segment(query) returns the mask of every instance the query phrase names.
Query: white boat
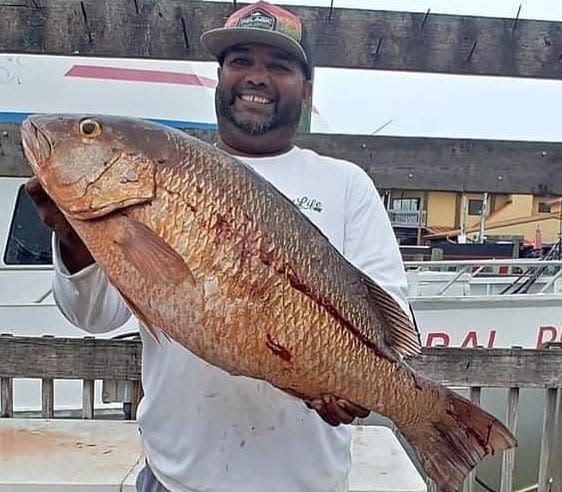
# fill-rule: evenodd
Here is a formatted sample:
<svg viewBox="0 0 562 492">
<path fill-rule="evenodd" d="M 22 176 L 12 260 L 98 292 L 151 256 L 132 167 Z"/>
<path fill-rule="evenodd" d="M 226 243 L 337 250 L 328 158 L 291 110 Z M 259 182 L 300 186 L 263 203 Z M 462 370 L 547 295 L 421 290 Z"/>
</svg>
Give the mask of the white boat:
<svg viewBox="0 0 562 492">
<path fill-rule="evenodd" d="M 510 260 L 447 261 L 406 262 L 411 304 L 418 320 L 424 346 L 439 346 L 506 348 L 517 346 L 528 348 L 539 348 L 545 343 L 562 341 L 562 260 L 544 260 L 514 259 Z"/>
</svg>

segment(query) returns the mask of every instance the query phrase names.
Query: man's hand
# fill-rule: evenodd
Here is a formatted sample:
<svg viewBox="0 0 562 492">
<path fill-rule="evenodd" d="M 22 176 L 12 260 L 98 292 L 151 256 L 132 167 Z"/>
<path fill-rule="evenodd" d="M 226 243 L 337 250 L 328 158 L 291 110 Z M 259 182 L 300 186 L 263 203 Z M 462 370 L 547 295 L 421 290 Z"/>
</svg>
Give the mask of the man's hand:
<svg viewBox="0 0 562 492">
<path fill-rule="evenodd" d="M 307 401 L 306 405 L 316 411 L 324 421 L 333 426 L 337 426 L 341 424 L 351 424 L 355 418 L 364 418 L 371 414 L 369 410 L 363 407 L 351 403 L 343 399 L 339 399 L 331 395 L 323 395 L 323 397 L 315 400 Z"/>
<path fill-rule="evenodd" d="M 93 263 L 94 259 L 84 244 L 60 210 L 47 194 L 37 179 L 32 177 L 25 185 L 25 190 L 33 202 L 43 223 L 48 227 L 54 230 L 59 239 L 62 259 L 70 273 L 74 273 Z"/>
</svg>

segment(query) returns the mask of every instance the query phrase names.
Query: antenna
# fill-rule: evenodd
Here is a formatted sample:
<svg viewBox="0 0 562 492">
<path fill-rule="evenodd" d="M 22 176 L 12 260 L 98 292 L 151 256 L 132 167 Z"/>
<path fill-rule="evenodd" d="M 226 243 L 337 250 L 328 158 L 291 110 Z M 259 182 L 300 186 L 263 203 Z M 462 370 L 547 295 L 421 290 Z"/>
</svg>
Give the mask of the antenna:
<svg viewBox="0 0 562 492">
<path fill-rule="evenodd" d="M 375 135 L 376 134 L 385 128 L 393 122 L 393 120 L 392 118 L 390 119 L 371 133 L 371 135 Z"/>
</svg>

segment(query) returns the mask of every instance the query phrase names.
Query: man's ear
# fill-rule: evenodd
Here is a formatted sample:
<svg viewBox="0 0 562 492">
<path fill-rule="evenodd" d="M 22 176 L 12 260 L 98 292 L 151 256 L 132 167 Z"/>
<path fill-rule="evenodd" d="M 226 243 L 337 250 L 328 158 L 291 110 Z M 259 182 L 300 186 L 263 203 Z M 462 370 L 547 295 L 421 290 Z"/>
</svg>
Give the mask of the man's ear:
<svg viewBox="0 0 562 492">
<path fill-rule="evenodd" d="M 313 85 L 312 80 L 305 80 L 303 84 L 303 99 L 306 100 L 312 97 L 312 95 Z"/>
</svg>

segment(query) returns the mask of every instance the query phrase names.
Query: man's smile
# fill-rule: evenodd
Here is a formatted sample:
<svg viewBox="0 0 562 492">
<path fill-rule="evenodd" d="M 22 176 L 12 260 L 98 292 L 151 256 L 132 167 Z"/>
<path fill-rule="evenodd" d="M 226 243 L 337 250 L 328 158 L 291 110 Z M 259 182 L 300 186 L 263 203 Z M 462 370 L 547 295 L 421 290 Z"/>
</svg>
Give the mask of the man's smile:
<svg viewBox="0 0 562 492">
<path fill-rule="evenodd" d="M 274 100 L 270 97 L 264 94 L 259 94 L 253 93 L 245 92 L 237 95 L 237 99 L 238 99 L 246 103 L 248 103 L 265 106 L 266 105 L 270 105 L 274 103 Z"/>
</svg>

